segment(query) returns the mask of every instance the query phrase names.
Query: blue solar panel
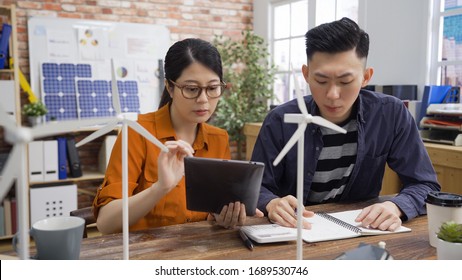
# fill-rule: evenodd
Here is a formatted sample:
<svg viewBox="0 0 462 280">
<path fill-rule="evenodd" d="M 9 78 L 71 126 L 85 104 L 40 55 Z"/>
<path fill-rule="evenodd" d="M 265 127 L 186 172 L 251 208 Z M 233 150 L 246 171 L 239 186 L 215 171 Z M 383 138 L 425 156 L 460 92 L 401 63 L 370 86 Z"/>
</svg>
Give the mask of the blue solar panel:
<svg viewBox="0 0 462 280">
<path fill-rule="evenodd" d="M 81 80 L 77 82 L 77 86 L 79 94 L 79 98 L 80 118 L 89 118 L 98 117 L 111 116 L 115 115 L 112 105 L 112 102 L 109 90 L 110 88 L 110 82 L 101 80 L 92 81 L 88 80 Z"/>
<path fill-rule="evenodd" d="M 74 79 L 76 75 L 75 67 L 76 68 L 74 64 L 64 63 L 59 65 L 59 76 L 63 78 Z"/>
<path fill-rule="evenodd" d="M 88 64 L 76 64 L 64 63 L 60 64 L 56 63 L 42 63 L 42 76 L 45 78 L 51 78 L 58 79 L 59 77 L 63 78 L 67 78 L 74 79 L 75 77 L 86 78 L 91 78 L 92 75 L 91 70 L 91 66 Z"/>
<path fill-rule="evenodd" d="M 92 77 L 91 66 L 88 64 L 77 64 L 76 69 L 76 73 L 77 77 L 84 78 L 90 78 Z"/>
<path fill-rule="evenodd" d="M 66 63 L 61 64 L 55 63 L 43 63 L 42 66 L 43 100 L 48 109 L 48 112 L 46 116 L 46 120 L 52 120 L 75 119 L 78 117 L 77 113 L 76 94 L 75 79 L 76 71 L 76 67 L 74 64 Z"/>
<path fill-rule="evenodd" d="M 43 64 L 42 65 L 42 76 L 45 78 L 57 78 L 59 75 L 59 71 L 58 64 L 54 63 L 45 63 Z"/>
<path fill-rule="evenodd" d="M 43 81 L 43 85 L 44 93 L 45 95 L 52 94 L 58 94 L 60 91 L 60 85 L 59 80 L 55 79 L 51 79 L 45 78 Z"/>
<path fill-rule="evenodd" d="M 101 80 L 92 80 L 92 69 L 90 64 L 54 63 L 42 63 L 42 79 L 43 99 L 49 111 L 46 117 L 46 121 L 54 119 L 56 120 L 112 116 L 115 114 L 112 104 L 112 96 L 111 81 Z M 140 112 L 140 104 L 139 99 L 138 86 L 136 81 L 117 81 L 120 97 L 121 108 L 123 112 Z"/>
<path fill-rule="evenodd" d="M 139 102 L 138 89 L 136 81 L 117 81 L 118 91 L 119 89 L 119 95 L 121 106 L 122 113 L 123 112 L 134 112 L 139 113 L 140 111 L 140 106 Z"/>
<path fill-rule="evenodd" d="M 47 95 L 43 98 L 46 105 L 47 103 L 48 112 L 46 116 L 46 121 L 54 120 L 77 119 L 77 109 L 75 96 L 70 95 L 64 96 L 66 95 Z"/>
</svg>

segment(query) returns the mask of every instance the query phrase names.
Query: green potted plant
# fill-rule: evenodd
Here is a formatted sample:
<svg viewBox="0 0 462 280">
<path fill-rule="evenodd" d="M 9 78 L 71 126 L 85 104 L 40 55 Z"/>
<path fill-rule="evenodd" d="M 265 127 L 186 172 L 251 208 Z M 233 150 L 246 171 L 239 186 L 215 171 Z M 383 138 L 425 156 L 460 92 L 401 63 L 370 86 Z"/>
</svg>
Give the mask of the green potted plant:
<svg viewBox="0 0 462 280">
<path fill-rule="evenodd" d="M 221 36 L 217 36 L 214 40 L 214 44 L 220 52 L 223 62 L 224 80 L 231 85 L 227 92 L 223 95 L 211 123 L 226 130 L 227 130 L 231 141 L 235 141 L 237 145 L 237 159 L 242 159 L 242 144 L 245 139 L 243 132 L 244 123 L 255 122 L 262 122 L 268 111 L 269 102 L 273 97 L 273 91 L 272 87 L 276 68 L 269 60 L 270 56 L 264 39 L 255 34 L 251 31 L 247 30 L 242 32 L 242 38 L 239 40 L 235 40 Z"/>
<path fill-rule="evenodd" d="M 48 111 L 45 104 L 44 104 L 40 101 L 36 101 L 36 102 L 24 104 L 22 112 L 25 116 L 27 116 L 29 124 L 33 126 L 41 122 L 41 117 L 45 115 Z"/>
<path fill-rule="evenodd" d="M 462 224 L 459 224 L 453 221 L 447 221 L 442 224 L 439 229 L 437 233 L 438 240 L 437 247 L 437 259 L 445 259 L 462 260 Z"/>
</svg>

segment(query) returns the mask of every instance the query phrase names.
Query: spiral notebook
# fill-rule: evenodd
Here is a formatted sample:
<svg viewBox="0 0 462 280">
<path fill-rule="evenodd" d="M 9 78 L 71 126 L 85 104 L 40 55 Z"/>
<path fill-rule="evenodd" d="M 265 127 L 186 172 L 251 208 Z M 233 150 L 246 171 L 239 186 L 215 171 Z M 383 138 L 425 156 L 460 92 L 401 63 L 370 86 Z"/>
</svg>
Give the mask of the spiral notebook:
<svg viewBox="0 0 462 280">
<path fill-rule="evenodd" d="M 305 218 L 313 227 L 309 230 L 303 230 L 302 237 L 304 241 L 310 243 L 324 241 L 344 239 L 368 235 L 376 235 L 402 233 L 411 231 L 412 229 L 402 226 L 395 231 L 385 231 L 363 227 L 354 221 L 361 211 L 361 209 L 355 210 L 332 213 L 316 212 L 314 216 L 310 218 Z M 270 225 L 263 225 L 243 226 L 242 229 L 251 239 L 259 243 L 265 243 L 296 240 L 297 231 L 296 228 L 288 228 L 272 224 Z"/>
</svg>

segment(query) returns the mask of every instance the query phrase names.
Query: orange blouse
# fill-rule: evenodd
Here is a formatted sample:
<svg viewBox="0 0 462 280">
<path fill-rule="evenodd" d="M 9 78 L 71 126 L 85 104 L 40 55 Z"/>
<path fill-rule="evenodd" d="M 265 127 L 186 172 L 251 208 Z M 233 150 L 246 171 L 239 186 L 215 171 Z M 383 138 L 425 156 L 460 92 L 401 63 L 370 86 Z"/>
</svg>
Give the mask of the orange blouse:
<svg viewBox="0 0 462 280">
<path fill-rule="evenodd" d="M 159 148 L 131 129 L 128 129 L 128 187 L 130 196 L 136 194 L 150 187 L 158 180 L 157 159 L 160 152 Z M 129 230 L 136 230 L 203 220 L 207 218 L 207 213 L 190 211 L 186 209 L 185 181 L 183 177 L 178 185 L 162 198 L 147 215 L 131 226 Z M 98 190 L 93 203 L 93 211 L 96 218 L 100 208 L 113 200 L 122 198 L 122 168 L 121 139 L 120 134 L 114 146 L 102 185 Z M 197 157 L 230 159 L 230 154 L 228 134 L 225 130 L 203 123 L 199 127 L 196 138 L 192 146 Z M 138 122 L 163 143 L 169 140 L 177 140 L 170 118 L 169 106 L 165 105 L 156 112 L 138 115 Z"/>
</svg>

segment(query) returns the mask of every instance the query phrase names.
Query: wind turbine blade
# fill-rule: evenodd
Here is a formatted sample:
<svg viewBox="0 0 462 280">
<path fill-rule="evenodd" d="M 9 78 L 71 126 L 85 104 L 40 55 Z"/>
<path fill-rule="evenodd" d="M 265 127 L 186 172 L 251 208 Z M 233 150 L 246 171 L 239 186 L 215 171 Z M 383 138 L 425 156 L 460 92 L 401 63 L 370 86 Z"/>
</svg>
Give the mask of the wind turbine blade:
<svg viewBox="0 0 462 280">
<path fill-rule="evenodd" d="M 115 110 L 117 115 L 122 113 L 121 108 L 117 83 L 115 70 L 114 61 L 115 60 L 111 59 L 111 75 L 112 81 L 111 79 L 112 91 L 112 101 L 114 109 Z"/>
<path fill-rule="evenodd" d="M 302 114 L 307 115 L 309 114 L 307 109 L 306 106 L 301 90 L 299 86 L 298 80 L 296 77 L 296 75 L 292 65 L 291 64 L 292 73 L 294 81 L 295 91 L 296 91 L 296 95 L 298 106 Z"/>
<path fill-rule="evenodd" d="M 11 131 L 15 131 L 16 129 L 17 128 L 15 123 L 9 114 L 4 110 L 3 106 L 0 105 L 0 125 L 5 127 L 7 130 Z"/>
<path fill-rule="evenodd" d="M 0 199 L 2 200 L 11 188 L 11 186 L 13 182 L 17 175 L 17 171 L 20 165 L 18 161 L 20 155 L 18 146 L 14 146 L 5 165 L 5 166 L 0 175 Z"/>
<path fill-rule="evenodd" d="M 321 117 L 317 116 L 312 116 L 312 123 L 314 123 L 321 126 L 326 127 L 338 132 L 345 134 L 347 131 L 344 129 L 329 121 Z"/>
<path fill-rule="evenodd" d="M 86 144 L 101 136 L 106 134 L 111 131 L 115 128 L 118 122 L 118 120 L 117 120 L 110 123 L 86 137 L 82 140 L 77 143 L 76 146 L 77 148 Z"/>
<path fill-rule="evenodd" d="M 31 129 L 34 139 L 44 137 L 60 134 L 73 132 L 77 131 L 82 128 L 105 124 L 110 122 L 114 122 L 115 118 L 93 118 L 95 119 L 77 120 L 68 121 L 52 122 L 48 122 L 48 123 L 36 126 Z"/>
<path fill-rule="evenodd" d="M 165 152 L 168 152 L 168 148 L 162 143 L 157 139 L 148 131 L 146 129 L 136 122 L 126 119 L 125 121 L 127 122 L 128 126 L 134 130 L 138 133 L 143 136 L 148 140 L 157 146 L 162 150 Z"/>
<path fill-rule="evenodd" d="M 307 123 L 301 123 L 298 128 L 292 136 L 284 147 L 276 158 L 273 163 L 274 166 L 278 165 L 282 159 L 297 142 L 301 136 L 305 133 L 305 130 L 307 126 Z"/>
</svg>

